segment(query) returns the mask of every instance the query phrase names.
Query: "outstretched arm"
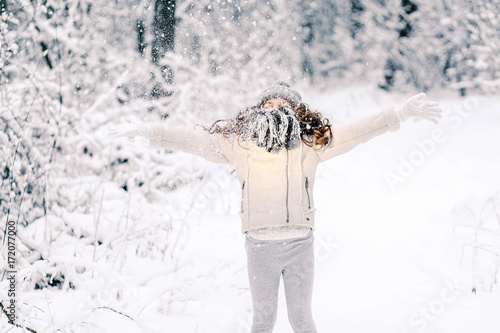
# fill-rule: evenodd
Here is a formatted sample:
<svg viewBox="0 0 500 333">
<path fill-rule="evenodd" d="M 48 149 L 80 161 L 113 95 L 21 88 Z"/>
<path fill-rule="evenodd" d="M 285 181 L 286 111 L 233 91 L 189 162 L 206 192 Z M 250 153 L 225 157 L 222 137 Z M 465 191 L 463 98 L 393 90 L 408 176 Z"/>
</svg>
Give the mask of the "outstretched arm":
<svg viewBox="0 0 500 333">
<path fill-rule="evenodd" d="M 318 151 L 319 157 L 322 162 L 335 156 L 340 155 L 349 151 L 358 145 L 389 131 L 397 131 L 400 127 L 400 123 L 409 119 L 416 121 L 423 119 L 431 121 L 437 124 L 437 118 L 441 117 L 441 110 L 436 102 L 424 102 L 425 94 L 421 93 L 407 100 L 401 107 L 396 108 L 392 107 L 375 114 L 365 116 L 347 124 L 336 126 L 332 128 L 332 133 L 333 137 L 328 146 Z"/>
<path fill-rule="evenodd" d="M 203 130 L 179 128 L 169 128 L 157 123 L 150 126 L 143 124 L 129 126 L 119 130 L 115 129 L 109 130 L 107 134 L 117 137 L 127 137 L 132 143 L 135 136 L 141 136 L 149 139 L 149 146 L 156 148 L 163 148 L 175 151 L 180 151 L 205 158 L 210 161 L 217 163 L 231 164 L 232 156 L 232 140 L 224 137 L 220 134 L 211 134 Z"/>
<path fill-rule="evenodd" d="M 150 147 L 160 147 L 176 151 L 180 151 L 199 156 L 216 163 L 220 163 L 231 164 L 232 156 L 232 140 L 217 133 L 211 134 L 206 131 L 199 129 L 167 128 L 160 124 L 154 124 L 151 128 Z"/>
<path fill-rule="evenodd" d="M 441 113 L 442 111 L 437 102 L 429 102 L 423 101 L 427 94 L 421 93 L 414 96 L 409 99 L 400 107 L 396 109 L 396 113 L 400 122 L 405 121 L 412 118 L 414 122 L 418 122 L 422 119 L 428 120 L 436 124 L 439 122 L 436 118 L 441 118 Z"/>
</svg>

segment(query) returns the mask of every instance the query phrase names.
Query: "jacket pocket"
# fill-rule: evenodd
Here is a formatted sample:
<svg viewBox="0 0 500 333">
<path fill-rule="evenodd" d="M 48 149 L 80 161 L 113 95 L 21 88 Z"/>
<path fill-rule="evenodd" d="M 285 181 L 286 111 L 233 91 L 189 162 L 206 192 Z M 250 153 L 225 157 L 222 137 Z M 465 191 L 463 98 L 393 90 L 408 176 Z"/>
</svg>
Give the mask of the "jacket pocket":
<svg viewBox="0 0 500 333">
<path fill-rule="evenodd" d="M 242 184 L 241 197 L 241 213 L 245 212 L 244 211 L 244 194 L 245 182 L 244 180 Z"/>
<path fill-rule="evenodd" d="M 308 177 L 306 177 L 305 180 L 305 186 L 308 202 L 308 209 L 312 208 L 311 207 L 310 201 L 309 188 Z"/>
</svg>

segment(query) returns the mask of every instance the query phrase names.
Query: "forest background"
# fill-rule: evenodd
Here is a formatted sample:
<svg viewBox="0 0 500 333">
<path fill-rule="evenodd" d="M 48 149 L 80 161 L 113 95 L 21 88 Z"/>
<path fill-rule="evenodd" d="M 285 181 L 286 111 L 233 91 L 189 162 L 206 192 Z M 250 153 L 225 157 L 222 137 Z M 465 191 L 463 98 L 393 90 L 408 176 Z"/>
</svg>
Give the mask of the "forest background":
<svg viewBox="0 0 500 333">
<path fill-rule="evenodd" d="M 210 165 L 190 164 L 183 159 L 159 158 L 138 148 L 126 147 L 105 136 L 105 129 L 137 122 L 163 121 L 166 125 L 191 127 L 196 123 L 208 124 L 216 119 L 230 117 L 241 109 L 254 103 L 259 91 L 277 79 L 287 80 L 299 90 L 323 92 L 351 86 L 368 86 L 387 93 L 403 94 L 444 92 L 461 99 L 471 96 L 489 96 L 497 94 L 500 86 L 500 21 L 500 1 L 441 0 L 437 1 L 393 0 L 292 1 L 234 0 L 203 1 L 155 0 L 103 1 L 62 0 L 24 1 L 0 0 L 0 173 L 2 177 L 0 192 L 0 221 L 4 245 L 9 221 L 15 221 L 17 232 L 17 262 L 22 282 L 17 285 L 25 291 L 53 288 L 65 290 L 81 287 L 82 276 L 90 272 L 91 263 L 70 262 L 52 257 L 54 241 L 68 243 L 92 253 L 90 262 L 98 262 L 100 248 L 109 250 L 118 244 L 135 249 L 137 255 L 155 258 L 173 258 L 181 233 L 176 233 L 174 223 L 151 211 L 148 228 L 115 238 L 99 234 L 98 229 L 104 193 L 103 184 L 114 184 L 118 191 L 139 193 L 148 201 L 158 200 L 163 192 L 174 192 L 196 182 L 213 180 L 217 173 Z M 124 230 L 145 216 L 135 216 L 127 209 L 120 218 Z M 0 264 L 7 264 L 7 250 L 3 245 Z M 35 224 L 41 238 L 36 238 L 31 229 Z M 28 316 L 31 310 L 25 308 L 19 317 Z"/>
</svg>

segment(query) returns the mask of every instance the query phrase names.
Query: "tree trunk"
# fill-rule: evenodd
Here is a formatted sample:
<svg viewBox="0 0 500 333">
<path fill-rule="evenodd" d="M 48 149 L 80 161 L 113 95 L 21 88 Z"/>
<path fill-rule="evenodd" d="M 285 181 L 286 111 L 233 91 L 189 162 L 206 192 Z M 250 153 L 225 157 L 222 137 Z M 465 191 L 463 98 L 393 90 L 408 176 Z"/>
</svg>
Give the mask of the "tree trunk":
<svg viewBox="0 0 500 333">
<path fill-rule="evenodd" d="M 166 52 L 170 52 L 174 51 L 175 31 L 176 20 L 175 16 L 176 0 L 155 0 L 155 11 L 153 25 L 153 38 L 151 56 L 152 54 L 152 63 L 160 68 L 161 74 L 164 80 L 167 85 L 172 85 L 174 78 L 174 70 L 167 64 L 161 64 L 161 59 L 163 59 Z M 163 84 L 159 82 L 156 82 L 151 92 L 151 97 L 158 98 L 172 95 L 173 91 L 167 91 L 163 88 Z"/>
<path fill-rule="evenodd" d="M 412 24 L 409 19 L 409 16 L 418 10 L 418 5 L 411 0 L 401 0 L 401 6 L 403 10 L 404 14 L 402 13 L 398 15 L 400 26 L 398 30 L 399 35 L 398 39 L 405 38 L 410 38 L 412 34 L 413 30 Z M 401 64 L 395 57 L 391 57 L 386 61 L 386 65 L 384 69 L 384 82 L 378 86 L 387 91 L 391 90 L 394 87 L 396 71 L 403 69 Z"/>
<path fill-rule="evenodd" d="M 302 54 L 301 65 L 302 73 L 303 77 L 308 77 L 311 83 L 313 82 L 314 74 L 314 70 L 311 58 L 309 53 L 311 52 L 313 40 L 315 39 L 315 34 L 314 27 L 312 10 L 310 5 L 310 1 L 302 1 L 299 3 L 301 14 L 301 19 L 299 25 L 301 30 L 302 40 L 302 47 L 300 51 Z"/>
<path fill-rule="evenodd" d="M 142 57 L 144 57 L 144 52 L 146 47 L 145 36 L 145 27 L 144 20 L 140 19 L 139 18 L 136 22 L 137 40 L 137 50 Z"/>
<path fill-rule="evenodd" d="M 175 10 L 176 4 L 175 0 L 155 0 L 155 12 L 153 26 L 153 33 L 154 35 L 152 47 L 152 63 L 158 66 L 160 59 L 162 59 L 167 51 L 174 51 L 174 43 L 175 25 L 176 21 L 175 16 Z"/>
</svg>

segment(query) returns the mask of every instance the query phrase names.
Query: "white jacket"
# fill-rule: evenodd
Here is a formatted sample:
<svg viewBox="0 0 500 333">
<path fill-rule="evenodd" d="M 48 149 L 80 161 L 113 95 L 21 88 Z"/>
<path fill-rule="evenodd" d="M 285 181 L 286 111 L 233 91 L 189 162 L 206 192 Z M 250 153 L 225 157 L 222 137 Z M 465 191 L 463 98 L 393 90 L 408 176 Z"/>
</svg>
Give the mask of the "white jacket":
<svg viewBox="0 0 500 333">
<path fill-rule="evenodd" d="M 381 112 L 365 116 L 347 124 L 339 125 L 332 128 L 333 139 L 329 145 L 318 150 L 308 146 L 301 142 L 296 149 L 288 150 L 284 148 L 276 154 L 270 153 L 252 143 L 239 141 L 236 135 L 225 137 L 220 134 L 211 134 L 203 130 L 172 128 L 166 128 L 160 124 L 154 124 L 151 129 L 150 146 L 189 153 L 200 156 L 212 162 L 230 164 L 235 167 L 241 190 L 241 206 L 240 215 L 242 222 L 242 232 L 265 227 L 292 225 L 308 226 L 314 229 L 315 211 L 313 192 L 316 168 L 319 163 L 349 151 L 358 145 L 388 131 L 398 130 L 400 126 L 394 108 L 388 108 Z"/>
</svg>

